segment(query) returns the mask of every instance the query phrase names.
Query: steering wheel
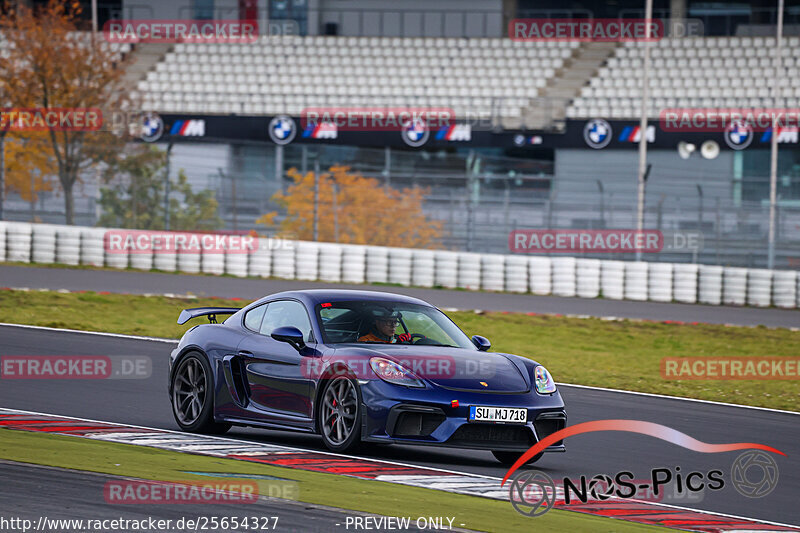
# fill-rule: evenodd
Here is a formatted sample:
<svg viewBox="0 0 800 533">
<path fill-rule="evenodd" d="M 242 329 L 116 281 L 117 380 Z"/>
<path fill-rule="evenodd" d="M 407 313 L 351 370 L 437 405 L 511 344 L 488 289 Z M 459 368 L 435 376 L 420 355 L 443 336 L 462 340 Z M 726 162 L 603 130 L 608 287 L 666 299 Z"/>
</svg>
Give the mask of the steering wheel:
<svg viewBox="0 0 800 533">
<path fill-rule="evenodd" d="M 417 333 L 413 333 L 410 337 L 409 342 L 412 344 L 417 344 L 418 342 L 419 341 L 427 339 L 428 338 L 424 335 Z M 416 340 L 417 342 L 415 342 L 415 338 Z"/>
</svg>

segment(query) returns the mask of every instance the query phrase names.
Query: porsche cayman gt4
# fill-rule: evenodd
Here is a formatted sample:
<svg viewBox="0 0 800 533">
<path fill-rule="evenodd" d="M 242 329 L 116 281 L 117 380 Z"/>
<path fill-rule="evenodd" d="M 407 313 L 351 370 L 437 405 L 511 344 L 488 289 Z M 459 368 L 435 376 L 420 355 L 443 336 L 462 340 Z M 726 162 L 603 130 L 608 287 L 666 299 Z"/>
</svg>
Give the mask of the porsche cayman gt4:
<svg viewBox="0 0 800 533">
<path fill-rule="evenodd" d="M 567 425 L 564 404 L 551 375 L 541 364 L 524 357 L 490 351 L 490 341 L 477 335 L 469 339 L 441 310 L 419 299 L 389 293 L 347 290 L 300 290 L 269 295 L 241 309 L 208 307 L 183 310 L 177 322 L 181 324 L 206 315 L 210 322 L 190 328 L 170 357 L 169 394 L 176 422 L 185 432 L 223 433 L 234 425 L 317 433 L 330 450 L 349 453 L 364 442 L 430 445 L 490 450 L 500 462 L 512 463 L 532 444 Z M 550 446 L 546 452 L 564 451 L 563 442 Z M 217 315 L 230 315 L 219 323 Z"/>
</svg>

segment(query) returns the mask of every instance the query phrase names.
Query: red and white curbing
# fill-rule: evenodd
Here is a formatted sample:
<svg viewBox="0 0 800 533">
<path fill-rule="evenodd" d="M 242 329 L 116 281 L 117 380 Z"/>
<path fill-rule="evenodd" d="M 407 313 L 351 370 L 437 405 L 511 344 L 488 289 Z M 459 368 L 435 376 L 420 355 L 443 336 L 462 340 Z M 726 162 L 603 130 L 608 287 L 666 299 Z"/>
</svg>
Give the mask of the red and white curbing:
<svg viewBox="0 0 800 533">
<path fill-rule="evenodd" d="M 421 467 L 393 462 L 340 455 L 328 452 L 303 450 L 263 443 L 249 442 L 222 437 L 204 436 L 165 430 L 0 408 L 0 428 L 67 435 L 102 441 L 150 447 L 174 451 L 268 464 L 275 466 L 328 473 L 500 500 L 508 500 L 508 489 L 500 487 L 500 478 Z M 651 502 L 612 499 L 567 506 L 557 500 L 556 508 L 645 524 L 684 530 L 711 533 L 726 533 L 746 531 L 768 531 L 799 532 L 799 527 L 682 508 Z"/>
</svg>

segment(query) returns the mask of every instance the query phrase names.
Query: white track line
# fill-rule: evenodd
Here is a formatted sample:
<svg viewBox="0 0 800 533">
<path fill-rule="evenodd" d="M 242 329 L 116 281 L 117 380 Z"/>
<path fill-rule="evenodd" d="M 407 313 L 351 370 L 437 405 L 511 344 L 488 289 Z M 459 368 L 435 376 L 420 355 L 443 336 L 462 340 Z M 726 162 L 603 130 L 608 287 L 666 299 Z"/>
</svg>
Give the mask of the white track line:
<svg viewBox="0 0 800 533">
<path fill-rule="evenodd" d="M 571 387 L 617 393 L 636 395 L 666 399 L 703 403 L 707 404 L 756 410 L 779 413 L 781 414 L 800 415 L 800 412 L 791 411 L 737 404 L 698 399 L 672 396 L 659 394 L 598 387 L 566 383 L 556 383 L 560 386 Z"/>
<path fill-rule="evenodd" d="M 379 459 L 341 454 L 326 451 L 291 447 L 287 446 L 270 444 L 272 446 L 295 452 L 312 452 L 342 458 L 366 460 L 396 466 L 401 466 L 413 468 L 418 468 L 464 476 L 502 481 L 500 477 L 490 476 L 423 466 Z M 45 416 L 126 427 L 174 434 L 187 435 L 187 432 L 142 426 L 62 415 L 57 415 L 11 408 L 4 408 L 0 407 L 0 411 L 4 411 L 16 413 L 23 413 L 29 415 Z M 660 503 L 636 500 L 640 503 L 663 506 L 675 509 L 741 520 L 745 520 L 772 525 L 780 527 L 797 528 L 796 525 L 782 523 L 747 517 Z M 204 438 L 240 444 L 258 444 L 258 442 L 210 435 L 200 435 Z"/>
<path fill-rule="evenodd" d="M 171 343 L 178 343 L 179 339 L 169 339 L 153 337 L 122 334 L 102 332 L 87 331 L 31 325 L 8 323 L 0 323 L 0 327 L 14 327 L 68 333 L 76 333 L 100 336 L 105 336 L 138 340 Z"/>
<path fill-rule="evenodd" d="M 746 409 L 750 409 L 783 414 L 800 415 L 800 413 L 791 411 L 760 407 L 698 399 L 648 393 L 574 384 L 568 383 L 557 383 L 558 385 L 563 386 L 579 388 L 624 394 L 638 395 L 665 399 L 686 401 Z M 76 333 L 103 336 L 108 336 L 136 340 L 151 341 L 169 343 L 178 343 L 178 339 L 170 339 L 110 333 L 77 330 L 29 325 L 6 323 L 0 323 L 0 327 L 15 327 L 69 333 Z"/>
</svg>

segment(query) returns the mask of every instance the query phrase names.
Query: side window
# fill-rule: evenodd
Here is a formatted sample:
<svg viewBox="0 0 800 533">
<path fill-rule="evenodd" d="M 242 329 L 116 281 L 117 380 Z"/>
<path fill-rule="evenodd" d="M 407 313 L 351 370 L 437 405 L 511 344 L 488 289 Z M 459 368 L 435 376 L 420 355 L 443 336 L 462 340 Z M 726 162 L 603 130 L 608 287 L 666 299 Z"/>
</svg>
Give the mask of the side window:
<svg viewBox="0 0 800 533">
<path fill-rule="evenodd" d="M 244 323 L 246 328 L 255 332 L 259 331 L 267 306 L 268 305 L 261 305 L 250 310 L 245 314 Z"/>
<path fill-rule="evenodd" d="M 304 306 L 300 303 L 295 301 L 285 300 L 269 303 L 260 329 L 260 333 L 266 335 L 270 335 L 273 330 L 279 327 L 286 326 L 293 326 L 299 329 L 303 333 L 304 338 L 307 342 L 311 342 L 311 324 L 307 313 Z"/>
</svg>

